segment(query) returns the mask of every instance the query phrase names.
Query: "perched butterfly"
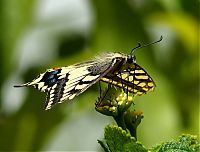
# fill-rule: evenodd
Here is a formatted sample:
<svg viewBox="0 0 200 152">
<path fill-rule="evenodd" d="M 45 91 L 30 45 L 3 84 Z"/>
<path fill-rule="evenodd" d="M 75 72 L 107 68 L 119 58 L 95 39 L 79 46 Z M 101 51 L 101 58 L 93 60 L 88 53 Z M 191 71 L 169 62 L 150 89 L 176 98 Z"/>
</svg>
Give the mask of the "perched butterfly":
<svg viewBox="0 0 200 152">
<path fill-rule="evenodd" d="M 47 95 L 45 105 L 45 110 L 51 109 L 51 107 L 58 103 L 62 103 L 66 100 L 70 100 L 82 93 L 87 89 L 98 81 L 102 81 L 118 87 L 126 89 L 130 92 L 136 95 L 141 95 L 151 90 L 155 87 L 155 83 L 145 70 L 135 63 L 135 56 L 131 55 L 128 55 L 120 53 L 105 53 L 99 56 L 98 56 L 93 60 L 65 67 L 55 68 L 47 70 L 45 73 L 40 74 L 37 78 L 30 82 L 20 85 L 15 85 L 14 87 L 34 86 L 37 89 L 43 92 L 47 92 Z M 141 47 L 140 43 L 136 48 Z M 161 41 L 162 37 L 159 41 L 153 42 L 155 43 Z"/>
</svg>

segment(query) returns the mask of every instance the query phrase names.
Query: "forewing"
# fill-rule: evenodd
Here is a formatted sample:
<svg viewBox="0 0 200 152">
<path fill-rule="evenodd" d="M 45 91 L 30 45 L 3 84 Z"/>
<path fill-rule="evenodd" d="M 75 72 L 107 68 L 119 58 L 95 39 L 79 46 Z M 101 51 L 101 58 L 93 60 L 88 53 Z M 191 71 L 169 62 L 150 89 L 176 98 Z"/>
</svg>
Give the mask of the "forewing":
<svg viewBox="0 0 200 152">
<path fill-rule="evenodd" d="M 54 105 L 57 103 L 61 103 L 66 100 L 70 100 L 82 93 L 88 88 L 99 80 L 110 71 L 111 71 L 119 61 L 118 60 L 114 60 L 111 62 L 100 63 L 98 62 L 93 62 L 85 64 L 79 64 L 70 69 L 62 69 L 59 78 L 62 78 L 55 85 L 51 87 L 50 91 L 48 91 L 45 109 L 49 109 Z"/>
<path fill-rule="evenodd" d="M 150 91 L 154 89 L 155 85 L 154 81 L 153 80 L 144 69 L 137 64 L 135 63 L 128 65 L 127 68 L 114 74 L 111 74 L 109 73 L 102 78 L 100 79 L 103 81 L 118 87 L 122 88 L 135 95 L 141 95 L 145 94 Z"/>
<path fill-rule="evenodd" d="M 33 86 L 37 89 L 44 92 L 47 92 L 47 95 L 45 105 L 45 110 L 49 109 L 54 105 L 58 103 L 61 103 L 66 100 L 70 100 L 77 96 L 83 92 L 88 88 L 95 83 L 102 77 L 108 73 L 116 64 L 119 60 L 111 60 L 113 61 L 108 61 L 103 63 L 91 61 L 80 64 L 73 65 L 73 66 L 58 68 L 50 69 L 44 73 L 39 75 L 38 78 L 37 78 L 32 81 L 22 85 L 16 86 L 14 87 Z"/>
</svg>

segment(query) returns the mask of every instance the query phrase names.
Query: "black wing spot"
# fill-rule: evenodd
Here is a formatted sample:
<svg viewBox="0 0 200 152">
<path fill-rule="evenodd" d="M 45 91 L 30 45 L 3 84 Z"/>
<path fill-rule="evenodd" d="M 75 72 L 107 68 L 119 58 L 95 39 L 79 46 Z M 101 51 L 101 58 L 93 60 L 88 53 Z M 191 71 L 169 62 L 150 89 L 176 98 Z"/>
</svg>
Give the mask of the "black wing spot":
<svg viewBox="0 0 200 152">
<path fill-rule="evenodd" d="M 44 81 L 44 85 L 48 85 L 46 86 L 50 87 L 57 83 L 58 79 L 58 74 L 60 73 L 61 69 L 58 69 L 50 72 L 46 72 L 41 80 L 43 83 Z"/>
</svg>

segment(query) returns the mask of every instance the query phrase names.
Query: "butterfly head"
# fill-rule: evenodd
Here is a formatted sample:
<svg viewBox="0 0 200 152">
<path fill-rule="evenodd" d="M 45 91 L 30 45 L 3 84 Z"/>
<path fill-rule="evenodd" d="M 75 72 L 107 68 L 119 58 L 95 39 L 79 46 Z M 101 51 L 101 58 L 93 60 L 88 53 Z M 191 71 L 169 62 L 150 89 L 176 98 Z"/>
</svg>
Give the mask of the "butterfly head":
<svg viewBox="0 0 200 152">
<path fill-rule="evenodd" d="M 127 62 L 131 64 L 131 63 L 135 63 L 136 61 L 136 56 L 134 55 L 128 55 L 127 58 Z"/>
</svg>

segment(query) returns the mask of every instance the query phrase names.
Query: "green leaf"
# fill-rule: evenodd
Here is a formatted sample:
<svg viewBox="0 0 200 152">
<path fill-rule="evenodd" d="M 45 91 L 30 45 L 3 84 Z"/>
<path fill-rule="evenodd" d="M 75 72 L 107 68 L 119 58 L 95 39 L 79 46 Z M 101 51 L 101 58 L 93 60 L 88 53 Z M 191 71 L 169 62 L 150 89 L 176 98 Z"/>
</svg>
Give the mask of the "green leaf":
<svg viewBox="0 0 200 152">
<path fill-rule="evenodd" d="M 162 144 L 152 148 L 150 151 L 151 152 L 198 152 L 196 151 L 200 150 L 200 145 L 198 141 L 196 136 L 188 135 L 184 135 L 180 136 L 177 140 L 175 140 L 168 142 Z"/>
<path fill-rule="evenodd" d="M 120 127 L 111 125 L 107 125 L 105 129 L 105 135 L 104 133 L 105 139 L 105 140 L 108 146 L 110 151 L 115 152 L 147 152 L 147 148 L 146 150 L 143 145 L 142 145 L 133 137 L 128 132 L 124 130 Z"/>
<path fill-rule="evenodd" d="M 106 141 L 97 140 L 98 142 L 104 150 L 106 152 L 110 152 L 109 148 L 105 142 Z"/>
</svg>

